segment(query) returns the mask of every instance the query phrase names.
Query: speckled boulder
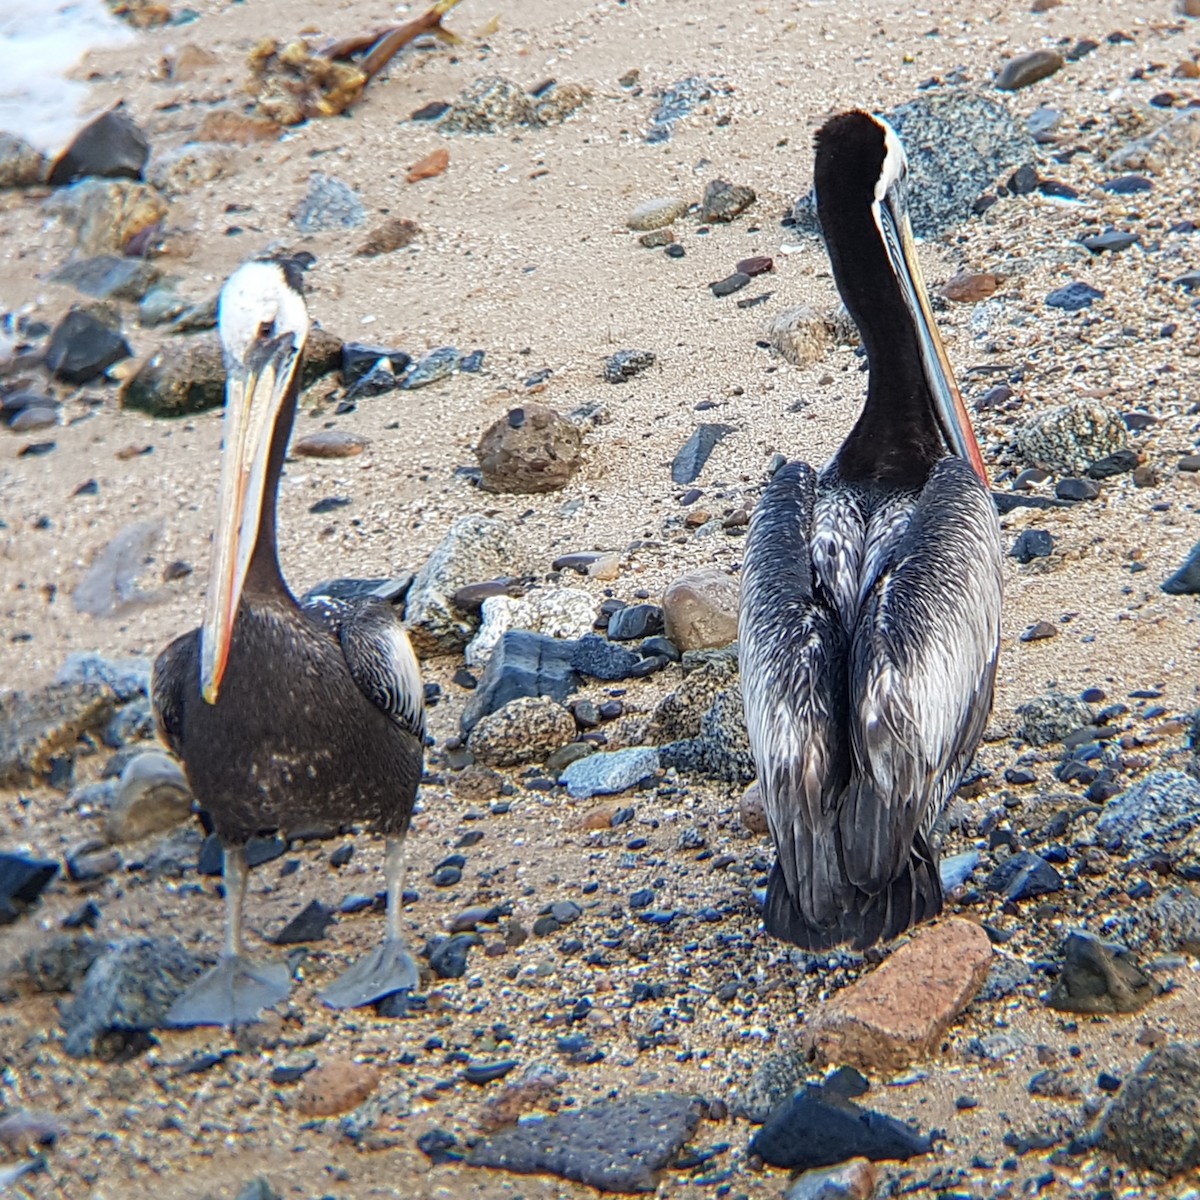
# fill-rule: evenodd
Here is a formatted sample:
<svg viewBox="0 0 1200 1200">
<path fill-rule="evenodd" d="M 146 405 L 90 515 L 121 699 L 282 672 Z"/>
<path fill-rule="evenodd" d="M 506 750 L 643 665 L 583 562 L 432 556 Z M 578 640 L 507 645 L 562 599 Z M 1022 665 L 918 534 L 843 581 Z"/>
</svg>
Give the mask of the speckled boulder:
<svg viewBox="0 0 1200 1200">
<path fill-rule="evenodd" d="M 1170 1177 L 1200 1167 L 1200 1046 L 1195 1043 L 1175 1043 L 1156 1050 L 1144 1059 L 1135 1073 L 1124 1085 L 1103 1120 L 1101 1145 L 1125 1164 Z"/>
<path fill-rule="evenodd" d="M 1177 770 L 1158 770 L 1147 775 L 1110 800 L 1097 823 L 1097 834 L 1106 839 L 1119 837 L 1131 851 L 1147 842 L 1158 844 L 1177 839 L 1200 825 L 1200 781 L 1185 772 Z"/>
<path fill-rule="evenodd" d="M 726 650 L 716 652 L 692 652 L 684 661 L 684 678 L 677 687 L 660 701 L 653 711 L 647 736 L 652 744 L 662 744 L 700 736 L 704 715 L 710 710 L 719 693 L 729 687 L 737 676 L 737 657 Z"/>
<path fill-rule="evenodd" d="M 560 489 L 568 483 L 580 465 L 583 438 L 578 427 L 553 409 L 534 403 L 528 403 L 511 410 L 485 431 L 476 449 L 483 485 L 488 490 L 501 493 L 536 494 Z"/>
<path fill-rule="evenodd" d="M 1125 447 L 1126 428 L 1118 413 L 1095 400 L 1080 400 L 1034 414 L 1018 428 L 1015 435 L 1015 447 L 1024 462 L 1056 474 L 1080 474 L 1091 464 Z"/>
<path fill-rule="evenodd" d="M 482 718 L 474 727 L 468 739 L 468 748 L 479 762 L 495 767 L 507 767 L 543 761 L 555 750 L 574 739 L 577 733 L 574 718 L 562 705 L 546 697 L 522 697 L 510 701 L 497 711 Z"/>
<path fill-rule="evenodd" d="M 663 765 L 685 772 L 733 783 L 749 783 L 755 777 L 755 765 L 751 755 L 739 684 L 734 680 L 731 685 L 717 693 L 711 706 L 702 718 L 699 736 L 670 743 L 659 749 Z"/>
<path fill-rule="evenodd" d="M 513 557 L 506 523 L 478 515 L 459 517 L 415 577 L 407 596 L 405 616 L 415 648 L 419 654 L 450 654 L 462 649 L 474 634 L 477 622 L 474 616 L 456 609 L 451 600 L 456 591 L 472 583 L 513 575 Z"/>
<path fill-rule="evenodd" d="M 44 181 L 47 172 L 48 164 L 43 154 L 19 137 L 6 132 L 0 132 L 0 189 L 18 188 L 35 186 Z"/>
<path fill-rule="evenodd" d="M 819 361 L 832 349 L 834 342 L 833 332 L 825 318 L 807 305 L 800 305 L 783 310 L 771 320 L 767 329 L 767 338 L 773 348 L 777 351 L 790 363 L 797 366 L 805 366 Z"/>
<path fill-rule="evenodd" d="M 1020 719 L 1019 736 L 1031 746 L 1044 746 L 1059 742 L 1075 730 L 1093 722 L 1094 716 L 1092 708 L 1077 697 L 1058 691 L 1050 691 L 1025 703 L 1017 708 L 1016 713 Z"/>
<path fill-rule="evenodd" d="M 518 599 L 504 595 L 489 597 L 481 605 L 482 621 L 478 632 L 466 648 L 465 657 L 468 666 L 475 668 L 484 666 L 504 633 L 510 629 L 522 629 L 564 639 L 579 638 L 592 629 L 597 610 L 596 599 L 581 589 L 561 588 L 556 590 L 538 590 Z"/>
<path fill-rule="evenodd" d="M 500 76 L 485 76 L 477 79 L 467 86 L 452 106 L 440 124 L 444 130 L 458 132 L 489 132 L 529 122 L 533 118 L 534 101 L 518 84 Z"/>
</svg>

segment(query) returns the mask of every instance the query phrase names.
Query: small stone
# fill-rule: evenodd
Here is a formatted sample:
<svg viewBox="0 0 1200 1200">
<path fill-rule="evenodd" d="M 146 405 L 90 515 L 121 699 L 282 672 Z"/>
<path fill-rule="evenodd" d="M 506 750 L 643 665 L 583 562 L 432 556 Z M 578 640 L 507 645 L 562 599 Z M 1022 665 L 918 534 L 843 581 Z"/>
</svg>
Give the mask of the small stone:
<svg viewBox="0 0 1200 1200">
<path fill-rule="evenodd" d="M 44 181 L 47 173 L 47 163 L 42 153 L 16 135 L 6 132 L 0 132 L 0 190 L 37 186 Z"/>
<path fill-rule="evenodd" d="M 1092 480 L 1075 478 L 1066 478 L 1058 481 L 1055 490 L 1055 494 L 1058 499 L 1077 502 L 1095 499 L 1100 495 L 1101 490 L 1098 484 Z"/>
<path fill-rule="evenodd" d="M 235 1200 L 282 1200 L 280 1194 L 275 1191 L 266 1177 L 260 1176 L 245 1183 L 237 1192 Z"/>
<path fill-rule="evenodd" d="M 52 332 L 45 354 L 46 367 L 58 378 L 72 384 L 87 384 L 99 378 L 114 364 L 131 356 L 132 350 L 120 331 L 119 321 L 97 311 L 91 311 L 72 307 Z"/>
<path fill-rule="evenodd" d="M 430 968 L 438 979 L 462 978 L 466 973 L 468 962 L 468 953 L 472 948 L 481 944 L 482 940 L 478 934 L 471 932 L 455 934 L 448 938 L 442 939 L 432 946 L 429 955 Z"/>
<path fill-rule="evenodd" d="M 58 862 L 37 860 L 26 855 L 0 852 L 0 925 L 11 923 L 24 910 L 37 902 L 38 898 L 59 871 Z"/>
<path fill-rule="evenodd" d="M 1200 1166 L 1200 1045 L 1178 1041 L 1155 1050 L 1143 1060 L 1111 1105 L 1101 1124 L 1101 1146 L 1125 1164 L 1162 1176 L 1177 1176 Z"/>
<path fill-rule="evenodd" d="M 354 190 L 338 179 L 316 172 L 311 176 L 308 189 L 293 217 L 293 223 L 301 232 L 309 233 L 337 229 L 350 229 L 361 225 L 365 219 L 365 211 L 361 200 Z"/>
<path fill-rule="evenodd" d="M 116 299 L 139 302 L 160 276 L 159 268 L 144 260 L 105 254 L 85 259 L 70 261 L 51 276 L 52 281 L 71 286 L 85 294 L 101 300 Z"/>
<path fill-rule="evenodd" d="M 222 350 L 216 336 L 203 334 L 176 342 L 150 356 L 124 385 L 121 392 L 121 407 L 142 411 L 154 416 L 183 416 L 224 406 L 225 397 L 225 368 Z"/>
<path fill-rule="evenodd" d="M 291 452 L 302 457 L 330 459 L 352 457 L 361 454 L 370 443 L 366 438 L 342 430 L 322 430 L 291 442 Z"/>
<path fill-rule="evenodd" d="M 806 1171 L 797 1178 L 784 1195 L 784 1200 L 870 1200 L 875 1194 L 877 1176 L 874 1168 L 869 1161 L 863 1158 L 856 1159 L 830 1167 Z"/>
<path fill-rule="evenodd" d="M 596 753 L 570 764 L 560 778 L 573 798 L 584 799 L 599 795 L 619 794 L 654 776 L 659 766 L 658 750 L 650 747 L 637 747 L 613 751 Z"/>
<path fill-rule="evenodd" d="M 104 113 L 79 131 L 51 168 L 48 179 L 51 186 L 62 186 L 87 176 L 140 180 L 149 155 L 149 143 L 144 132 L 129 116 L 118 108 Z"/>
<path fill-rule="evenodd" d="M 737 639 L 739 588 L 737 579 L 716 568 L 706 567 L 689 573 L 673 581 L 664 592 L 662 604 L 666 634 L 680 651 L 722 648 Z"/>
<path fill-rule="evenodd" d="M 661 633 L 664 627 L 663 611 L 658 605 L 650 604 L 629 605 L 618 610 L 610 616 L 607 632 L 610 640 L 625 641 L 646 638 Z"/>
<path fill-rule="evenodd" d="M 410 390 L 424 387 L 447 378 L 459 369 L 462 357 L 461 353 L 456 347 L 445 346 L 435 348 L 422 357 L 406 374 L 401 384 L 402 389 Z"/>
<path fill-rule="evenodd" d="M 834 338 L 826 320 L 805 304 L 782 311 L 772 320 L 766 334 L 771 345 L 790 363 L 797 366 L 806 366 L 821 360 L 833 347 Z"/>
<path fill-rule="evenodd" d="M 735 272 L 746 275 L 752 278 L 773 271 L 774 261 L 768 256 L 752 256 L 752 257 L 740 260 L 735 267 Z"/>
<path fill-rule="evenodd" d="M 421 232 L 420 226 L 412 220 L 398 217 L 389 217 L 381 224 L 371 231 L 355 253 L 361 257 L 377 257 L 408 246 L 417 240 Z"/>
<path fill-rule="evenodd" d="M 624 349 L 616 352 L 606 360 L 603 373 L 607 382 L 616 384 L 625 382 L 656 364 L 657 356 L 650 350 Z"/>
<path fill-rule="evenodd" d="M 1052 864 L 1033 852 L 1020 852 L 1010 856 L 992 871 L 985 884 L 988 890 L 1001 893 L 1009 900 L 1018 901 L 1059 892 L 1063 886 L 1062 878 Z"/>
<path fill-rule="evenodd" d="M 1019 534 L 1008 553 L 1022 564 L 1027 564 L 1035 559 L 1049 557 L 1053 551 L 1053 538 L 1048 531 L 1037 529 L 1028 529 Z"/>
<path fill-rule="evenodd" d="M 1060 309 L 1066 312 L 1076 312 L 1090 307 L 1095 300 L 1104 298 L 1105 292 L 1081 281 L 1075 281 L 1051 292 L 1046 298 L 1046 306 Z"/>
<path fill-rule="evenodd" d="M 446 131 L 484 133 L 532 122 L 534 101 L 518 84 L 499 76 L 484 76 L 472 81 L 453 103 L 443 119 L 442 126 Z"/>
<path fill-rule="evenodd" d="M 406 174 L 406 182 L 413 183 L 440 176 L 447 170 L 450 162 L 450 155 L 447 147 L 439 147 L 410 167 Z"/>
<path fill-rule="evenodd" d="M 1059 636 L 1060 632 L 1059 627 L 1049 622 L 1042 620 L 1029 626 L 1020 634 L 1020 641 L 1028 643 L 1036 641 L 1049 639 Z"/>
<path fill-rule="evenodd" d="M 1113 477 L 1136 470 L 1138 463 L 1138 457 L 1135 451 L 1128 449 L 1122 449 L 1101 458 L 1089 465 L 1087 472 L 1089 478 L 1100 480 Z"/>
<path fill-rule="evenodd" d="M 48 407 L 31 406 L 17 412 L 9 423 L 10 430 L 15 433 L 31 432 L 58 425 L 59 419 L 59 413 L 56 408 Z"/>
<path fill-rule="evenodd" d="M 1125 947 L 1101 941 L 1084 933 L 1071 933 L 1063 944 L 1063 962 L 1048 1001 L 1049 1006 L 1060 1011 L 1093 1014 L 1131 1013 L 1140 1010 L 1154 998 L 1158 990 L 1151 979 L 1138 967 L 1131 954 Z"/>
<path fill-rule="evenodd" d="M 996 291 L 998 284 L 996 276 L 988 272 L 980 273 L 959 273 L 948 280 L 941 288 L 941 295 L 948 300 L 960 303 L 975 303 L 988 298 Z"/>
<path fill-rule="evenodd" d="M 892 1073 L 934 1052 L 957 1016 L 975 996 L 986 980 L 992 959 L 992 947 L 981 926 L 953 916 L 933 926 L 924 927 L 875 970 L 836 994 L 808 1025 L 808 1036 L 818 1062 L 854 1065 L 867 1072 Z"/>
<path fill-rule="evenodd" d="M 638 240 L 639 244 L 646 248 L 658 248 L 671 246 L 677 240 L 672 228 L 668 227 L 648 231 L 639 235 Z"/>
<path fill-rule="evenodd" d="M 225 176 L 234 166 L 237 160 L 235 152 L 227 146 L 211 142 L 189 142 L 154 155 L 147 171 L 147 180 L 166 197 L 175 198 L 194 191 L 203 184 L 210 183 Z"/>
<path fill-rule="evenodd" d="M 736 272 L 709 285 L 714 297 L 721 298 L 732 294 L 748 285 L 751 280 L 750 276 L 740 272 Z"/>
<path fill-rule="evenodd" d="M 1096 255 L 1105 252 L 1118 252 L 1126 249 L 1135 244 L 1140 240 L 1137 234 L 1109 229 L 1098 235 L 1088 236 L 1081 239 L 1083 246 Z"/>
<path fill-rule="evenodd" d="M 1054 74 L 1064 66 L 1063 57 L 1057 52 L 1043 49 L 1016 56 L 1005 63 L 999 74 L 995 85 L 998 90 L 1014 91 L 1031 85 Z"/>
<path fill-rule="evenodd" d="M 704 222 L 729 222 L 733 220 L 756 200 L 756 194 L 752 188 L 744 185 L 736 185 L 722 179 L 715 179 L 707 184 L 701 206 L 700 219 Z"/>
<path fill-rule="evenodd" d="M 654 230 L 668 226 L 688 212 L 689 203 L 681 198 L 665 197 L 647 201 L 638 206 L 629 216 L 626 223 L 630 230 L 640 232 Z"/>
<path fill-rule="evenodd" d="M 123 769 L 110 807 L 105 818 L 105 835 L 110 843 L 123 844 L 137 841 L 151 834 L 168 831 L 191 817 L 192 795 L 186 778 L 176 762 L 165 754 L 157 751 L 148 751 L 136 755 L 129 760 Z"/>
<path fill-rule="evenodd" d="M 673 482 L 680 485 L 688 484 L 698 478 L 717 444 L 734 431 L 733 427 L 721 424 L 705 423 L 698 426 L 678 452 L 673 461 L 671 471 Z"/>
<path fill-rule="evenodd" d="M 1121 176 L 1105 181 L 1100 185 L 1103 190 L 1112 194 L 1129 196 L 1149 192 L 1154 188 L 1151 180 L 1141 175 L 1130 174 Z"/>
<path fill-rule="evenodd" d="M 1025 462 L 1056 474 L 1067 475 L 1086 472 L 1091 463 L 1125 449 L 1126 427 L 1118 412 L 1093 400 L 1080 400 L 1038 412 L 1018 427 L 1015 439 L 1017 449 Z"/>
<path fill-rule="evenodd" d="M 1031 163 L 1027 163 L 1019 167 L 1008 180 L 1007 187 L 1012 194 L 1017 196 L 1031 194 L 1038 188 L 1040 181 L 1036 167 Z"/>
<path fill-rule="evenodd" d="M 761 836 L 769 834 L 769 825 L 760 787 L 757 780 L 746 788 L 739 801 L 739 816 L 744 827 L 752 833 Z"/>
<path fill-rule="evenodd" d="M 562 705 L 547 697 L 519 697 L 510 701 L 498 710 L 481 718 L 470 732 L 467 745 L 477 761 L 492 767 L 507 767 L 543 761 L 555 750 L 573 741 L 576 735 L 575 719 Z"/>
<path fill-rule="evenodd" d="M 539 493 L 561 489 L 571 480 L 581 463 L 582 440 L 579 428 L 553 409 L 534 403 L 528 403 L 510 411 L 491 425 L 483 435 L 476 449 L 484 487 L 489 491 L 505 493 Z"/>
<path fill-rule="evenodd" d="M 296 1104 L 296 1112 L 305 1117 L 328 1117 L 348 1112 L 358 1106 L 375 1090 L 380 1076 L 374 1067 L 348 1059 L 335 1058 L 323 1062 L 305 1075 Z"/>
</svg>

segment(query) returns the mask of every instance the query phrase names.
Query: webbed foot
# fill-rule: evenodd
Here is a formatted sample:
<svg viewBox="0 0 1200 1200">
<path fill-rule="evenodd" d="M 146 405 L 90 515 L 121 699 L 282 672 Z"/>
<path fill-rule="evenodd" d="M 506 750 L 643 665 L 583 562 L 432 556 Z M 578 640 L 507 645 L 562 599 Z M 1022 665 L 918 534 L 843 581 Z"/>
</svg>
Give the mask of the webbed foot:
<svg viewBox="0 0 1200 1200">
<path fill-rule="evenodd" d="M 351 1008 L 364 1006 L 397 991 L 415 989 L 419 982 L 419 970 L 404 941 L 395 937 L 386 939 L 371 952 L 356 962 L 345 972 L 319 993 L 320 999 L 331 1008 Z"/>
<path fill-rule="evenodd" d="M 287 965 L 283 961 L 259 963 L 241 955 L 226 955 L 173 1003 L 164 1022 L 173 1027 L 222 1026 L 229 1028 L 255 1022 L 263 1010 L 287 998 L 291 982 Z"/>
</svg>

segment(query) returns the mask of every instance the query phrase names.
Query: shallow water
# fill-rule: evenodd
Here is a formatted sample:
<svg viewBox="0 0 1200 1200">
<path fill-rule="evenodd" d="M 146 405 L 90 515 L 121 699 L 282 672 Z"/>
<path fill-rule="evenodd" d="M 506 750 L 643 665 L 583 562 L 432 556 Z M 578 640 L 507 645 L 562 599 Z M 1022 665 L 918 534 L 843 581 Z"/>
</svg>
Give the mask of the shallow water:
<svg viewBox="0 0 1200 1200">
<path fill-rule="evenodd" d="M 84 84 L 64 77 L 88 49 L 130 41 L 134 35 L 110 13 L 102 0 L 0 0 L 0 130 L 13 132 L 47 153 L 60 151 L 88 113 L 88 87 Z"/>
</svg>

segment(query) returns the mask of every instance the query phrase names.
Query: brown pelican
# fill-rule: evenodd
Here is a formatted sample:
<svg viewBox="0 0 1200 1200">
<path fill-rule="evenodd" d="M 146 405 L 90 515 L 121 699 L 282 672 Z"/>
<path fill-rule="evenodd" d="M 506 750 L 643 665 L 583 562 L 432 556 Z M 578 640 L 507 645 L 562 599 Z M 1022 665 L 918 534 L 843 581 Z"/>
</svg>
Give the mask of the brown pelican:
<svg viewBox="0 0 1200 1200">
<path fill-rule="evenodd" d="M 219 330 L 227 365 L 224 447 L 210 576 L 202 626 L 171 642 L 155 663 L 152 691 L 161 736 L 182 761 L 199 806 L 209 815 L 225 849 L 226 942 L 221 961 L 176 1002 L 167 1019 L 176 1025 L 241 1024 L 288 994 L 290 978 L 283 962 L 257 964 L 245 955 L 241 916 L 247 879 L 245 842 L 262 831 L 332 830 L 355 821 L 369 822 L 386 835 L 387 928 L 383 944 L 323 991 L 322 998 L 333 1007 L 353 1007 L 417 984 L 417 969 L 400 932 L 404 843 L 422 770 L 425 717 L 419 668 L 405 631 L 383 597 L 344 600 L 326 597 L 298 605 L 281 576 L 276 549 L 276 498 L 299 389 L 299 364 L 310 327 L 297 266 L 288 261 L 247 262 L 230 277 L 220 294 Z"/>
<path fill-rule="evenodd" d="M 831 118 L 816 136 L 815 183 L 818 211 L 839 292 L 862 336 L 870 370 L 866 404 L 848 438 L 820 473 L 801 461 L 788 463 L 773 476 L 753 514 L 744 557 L 739 641 L 746 722 L 777 859 L 770 877 L 763 921 L 769 933 L 807 949 L 866 948 L 940 912 L 943 900 L 933 826 L 974 753 L 990 711 L 999 640 L 1002 566 L 998 524 L 982 458 L 932 316 L 916 256 L 906 204 L 906 159 L 898 137 L 885 122 L 858 111 Z"/>
</svg>

